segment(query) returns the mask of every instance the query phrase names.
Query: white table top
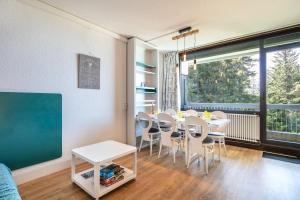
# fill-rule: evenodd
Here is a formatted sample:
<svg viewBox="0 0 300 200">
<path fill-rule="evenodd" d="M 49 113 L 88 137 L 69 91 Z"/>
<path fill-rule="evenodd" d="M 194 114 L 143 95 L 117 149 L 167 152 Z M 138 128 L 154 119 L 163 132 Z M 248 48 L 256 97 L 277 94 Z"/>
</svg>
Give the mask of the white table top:
<svg viewBox="0 0 300 200">
<path fill-rule="evenodd" d="M 213 120 L 206 120 L 209 125 L 220 126 L 222 126 L 230 122 L 230 119 L 215 119 Z"/>
<path fill-rule="evenodd" d="M 211 126 L 222 126 L 230 122 L 230 119 L 219 119 L 209 120 L 203 119 Z M 178 123 L 185 123 L 185 118 L 179 118 L 177 117 L 175 118 Z M 150 115 L 153 119 L 157 120 L 157 116 L 152 114 Z"/>
<path fill-rule="evenodd" d="M 72 153 L 79 157 L 92 163 L 93 164 L 102 164 L 129 154 L 136 152 L 136 147 L 125 144 L 111 140 L 107 140 L 109 141 L 106 141 L 82 147 L 76 148 L 72 150 Z"/>
</svg>

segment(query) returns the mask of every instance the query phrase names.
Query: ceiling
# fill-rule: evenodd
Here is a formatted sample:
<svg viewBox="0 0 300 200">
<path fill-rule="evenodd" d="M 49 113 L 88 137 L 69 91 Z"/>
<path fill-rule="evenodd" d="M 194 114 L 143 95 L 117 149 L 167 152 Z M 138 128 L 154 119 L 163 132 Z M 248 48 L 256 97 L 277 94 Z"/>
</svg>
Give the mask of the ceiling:
<svg viewBox="0 0 300 200">
<path fill-rule="evenodd" d="M 177 31 L 179 29 L 188 26 L 199 29 L 196 40 L 198 46 L 232 38 L 260 32 L 295 24 L 300 24 L 300 14 L 299 10 L 300 4 L 300 0 L 206 0 L 39 0 L 41 1 L 76 16 L 86 20 L 103 28 L 127 37 L 137 37 L 150 42 L 156 45 L 161 49 L 166 50 L 176 50 L 176 42 L 171 40 L 172 34 L 161 37 L 160 36 Z M 194 37 L 189 37 L 186 41 L 186 48 L 190 48 L 194 46 Z M 179 43 L 179 49 L 183 49 L 183 39 Z"/>
</svg>

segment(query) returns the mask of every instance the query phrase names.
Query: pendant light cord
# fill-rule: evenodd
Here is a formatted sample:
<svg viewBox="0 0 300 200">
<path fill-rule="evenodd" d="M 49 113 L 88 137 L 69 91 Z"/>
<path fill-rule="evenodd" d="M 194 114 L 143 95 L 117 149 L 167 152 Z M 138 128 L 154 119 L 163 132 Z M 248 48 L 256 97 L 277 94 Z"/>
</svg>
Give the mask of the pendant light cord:
<svg viewBox="0 0 300 200">
<path fill-rule="evenodd" d="M 184 38 L 184 54 L 185 52 L 185 36 Z"/>
</svg>

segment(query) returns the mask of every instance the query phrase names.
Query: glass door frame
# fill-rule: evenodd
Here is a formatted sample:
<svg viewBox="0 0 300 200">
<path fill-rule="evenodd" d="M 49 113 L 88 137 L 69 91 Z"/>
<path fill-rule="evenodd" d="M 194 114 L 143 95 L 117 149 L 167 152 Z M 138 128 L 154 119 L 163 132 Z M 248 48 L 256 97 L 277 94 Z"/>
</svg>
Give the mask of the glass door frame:
<svg viewBox="0 0 300 200">
<path fill-rule="evenodd" d="M 266 83 L 267 79 L 267 53 L 293 48 L 299 48 L 300 46 L 300 42 L 285 44 L 268 47 L 264 47 L 264 40 L 260 40 L 260 71 L 260 135 L 261 143 L 263 144 L 267 144 L 274 145 L 280 147 L 289 147 L 300 148 L 300 144 L 282 141 L 268 140 L 267 137 L 267 125 L 266 127 L 267 109 L 266 95 L 267 85 Z"/>
</svg>

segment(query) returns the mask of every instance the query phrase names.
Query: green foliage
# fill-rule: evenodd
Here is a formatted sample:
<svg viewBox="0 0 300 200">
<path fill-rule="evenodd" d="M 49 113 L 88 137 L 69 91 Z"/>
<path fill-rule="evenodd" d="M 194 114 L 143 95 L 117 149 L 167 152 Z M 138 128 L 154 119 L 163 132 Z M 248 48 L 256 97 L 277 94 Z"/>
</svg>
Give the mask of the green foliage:
<svg viewBox="0 0 300 200">
<path fill-rule="evenodd" d="M 299 94 L 300 69 L 298 62 L 299 54 L 291 49 L 283 50 L 275 53 L 273 62 L 274 66 L 267 71 L 267 102 L 271 104 L 275 104 L 282 103 L 286 104 L 289 103 L 300 103 Z"/>
<path fill-rule="evenodd" d="M 259 101 L 259 95 L 249 91 L 251 88 L 251 80 L 256 76 L 256 72 L 252 70 L 253 65 L 258 61 L 248 56 L 244 57 L 224 60 L 201 64 L 198 64 L 196 71 L 192 68 L 189 69 L 188 82 L 188 97 L 190 102 L 229 103 L 255 103 Z"/>
<path fill-rule="evenodd" d="M 188 102 L 207 103 L 259 103 L 259 95 L 257 90 L 251 85 L 256 77 L 256 73 L 252 68 L 257 64 L 257 60 L 249 56 L 242 57 L 200 64 L 197 65 L 197 69 L 195 71 L 192 66 L 189 68 L 188 83 Z M 294 49 L 288 49 L 274 53 L 273 64 L 270 68 L 270 63 L 268 63 L 267 74 L 267 104 L 300 104 L 300 77 L 299 54 Z M 300 132 L 300 110 L 268 110 L 267 115 L 267 128 L 270 130 L 288 132 Z"/>
<path fill-rule="evenodd" d="M 268 68 L 267 75 L 267 104 L 300 104 L 300 67 L 298 63 L 299 55 L 297 52 L 291 49 L 275 52 L 273 62 L 275 66 Z M 271 130 L 287 132 L 296 132 L 296 130 L 300 131 L 300 112 L 293 110 L 284 110 L 268 110 L 267 115 L 267 128 Z"/>
</svg>

